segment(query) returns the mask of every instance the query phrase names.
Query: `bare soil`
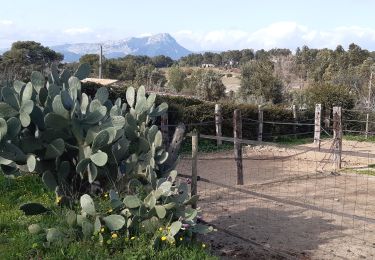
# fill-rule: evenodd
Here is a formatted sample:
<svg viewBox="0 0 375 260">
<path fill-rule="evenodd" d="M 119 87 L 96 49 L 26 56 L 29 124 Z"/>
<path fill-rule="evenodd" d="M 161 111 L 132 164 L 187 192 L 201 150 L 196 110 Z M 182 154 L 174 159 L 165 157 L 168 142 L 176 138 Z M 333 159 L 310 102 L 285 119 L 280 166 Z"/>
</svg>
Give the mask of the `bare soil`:
<svg viewBox="0 0 375 260">
<path fill-rule="evenodd" d="M 206 154 L 199 154 L 198 173 L 201 179 L 198 183 L 198 192 L 200 196 L 199 206 L 202 210 L 204 219 L 218 227 L 219 231 L 209 234 L 206 238 L 211 245 L 214 252 L 224 259 L 343 259 L 375 259 L 375 176 L 360 173 L 359 169 L 366 169 L 374 163 L 375 147 L 374 143 L 343 141 L 343 170 L 335 169 L 333 164 L 332 141 L 323 142 L 321 151 L 304 151 L 297 148 L 301 146 L 289 147 L 260 146 L 243 148 L 244 185 L 237 185 L 236 166 L 232 151 Z M 178 167 L 179 172 L 187 175 L 191 174 L 191 160 L 182 158 Z M 314 148 L 313 144 L 302 146 Z"/>
</svg>

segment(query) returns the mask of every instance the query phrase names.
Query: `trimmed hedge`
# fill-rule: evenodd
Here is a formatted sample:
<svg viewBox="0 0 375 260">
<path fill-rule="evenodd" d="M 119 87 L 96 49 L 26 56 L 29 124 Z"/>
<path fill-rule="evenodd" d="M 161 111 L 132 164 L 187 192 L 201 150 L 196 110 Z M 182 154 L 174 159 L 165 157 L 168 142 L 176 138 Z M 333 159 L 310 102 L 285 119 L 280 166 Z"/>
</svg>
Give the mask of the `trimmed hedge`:
<svg viewBox="0 0 375 260">
<path fill-rule="evenodd" d="M 215 135 L 214 113 L 215 103 L 187 97 L 161 95 L 156 98 L 156 105 L 165 102 L 169 105 L 168 117 L 170 128 L 170 133 L 173 134 L 173 130 L 178 123 L 182 122 L 186 124 L 189 132 L 195 128 L 203 134 Z M 233 137 L 233 122 L 232 124 L 233 113 L 235 109 L 240 109 L 243 120 L 243 138 L 250 139 L 256 139 L 258 134 L 258 123 L 254 121 L 258 119 L 258 108 L 256 105 L 225 103 L 221 103 L 223 120 L 222 131 L 224 136 Z M 272 105 L 264 108 L 264 121 L 279 122 L 293 122 L 293 116 L 292 111 L 280 106 Z M 265 140 L 271 141 L 276 139 L 280 136 L 293 134 L 293 126 L 289 125 L 278 125 L 265 123 L 263 129 L 263 136 Z M 110 99 L 115 99 L 120 97 L 125 101 L 125 89 L 115 88 L 110 88 Z M 314 111 L 306 111 L 299 114 L 299 121 L 304 121 L 304 123 L 313 123 Z M 84 84 L 83 89 L 88 95 L 93 96 L 96 91 L 95 90 L 98 86 L 95 84 Z M 313 126 L 296 126 L 297 133 L 313 132 Z M 300 137 L 312 137 L 312 134 Z M 312 119 L 312 121 L 305 121 L 305 119 Z"/>
<path fill-rule="evenodd" d="M 168 114 L 171 134 L 173 133 L 174 128 L 179 122 L 183 122 L 188 125 L 188 131 L 197 128 L 201 133 L 215 135 L 214 116 L 214 111 L 215 103 L 200 100 L 195 98 L 176 96 L 161 95 L 157 96 L 156 103 L 159 104 L 163 102 L 167 102 L 169 106 L 169 110 Z M 222 129 L 224 136 L 233 136 L 233 128 L 232 123 L 233 111 L 238 108 L 241 112 L 243 119 L 243 138 L 252 139 L 257 139 L 258 124 L 252 120 L 258 120 L 258 106 L 245 104 L 237 105 L 230 103 L 222 103 L 222 112 L 224 120 Z M 360 131 L 365 132 L 366 111 L 361 111 L 343 110 L 343 129 L 346 130 Z M 292 112 L 284 107 L 275 105 L 264 108 L 264 121 L 281 122 L 293 122 Z M 288 136 L 293 134 L 294 127 L 290 125 L 280 125 L 264 124 L 264 140 L 273 141 L 278 139 L 278 136 Z M 306 123 L 314 123 L 314 110 L 299 113 L 299 122 Z M 120 96 L 125 102 L 125 88 L 110 88 L 110 99 L 114 100 Z M 94 96 L 99 85 L 92 83 L 85 83 L 83 86 L 84 91 L 91 96 Z M 313 126 L 296 126 L 297 134 L 313 132 Z M 375 132 L 375 113 L 371 112 L 369 119 L 369 132 Z M 208 121 L 213 123 L 202 126 L 193 125 L 189 126 L 191 124 L 197 124 Z M 298 137 L 313 137 L 312 133 L 304 135 L 298 135 Z M 360 135 L 360 133 L 350 133 L 356 135 Z M 330 117 L 332 121 L 332 109 Z M 325 111 L 322 111 L 324 117 Z M 322 123 L 323 128 L 325 123 Z M 343 133 L 348 135 L 348 132 Z M 328 131 L 331 129 L 324 129 Z"/>
</svg>

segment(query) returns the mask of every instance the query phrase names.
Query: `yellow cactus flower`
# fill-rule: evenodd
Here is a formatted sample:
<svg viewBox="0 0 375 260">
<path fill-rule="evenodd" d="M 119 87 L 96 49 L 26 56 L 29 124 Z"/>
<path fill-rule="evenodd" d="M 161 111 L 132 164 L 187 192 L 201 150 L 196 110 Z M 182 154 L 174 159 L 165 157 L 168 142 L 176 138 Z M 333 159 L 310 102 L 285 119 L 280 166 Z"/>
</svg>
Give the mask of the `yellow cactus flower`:
<svg viewBox="0 0 375 260">
<path fill-rule="evenodd" d="M 104 196 L 106 198 L 109 196 L 108 193 L 105 193 Z"/>
<path fill-rule="evenodd" d="M 183 237 L 180 237 L 179 240 L 182 241 L 183 241 Z"/>
<path fill-rule="evenodd" d="M 203 248 L 207 247 L 206 246 L 203 242 L 202 247 Z"/>
<path fill-rule="evenodd" d="M 166 236 L 162 236 L 161 239 L 163 241 L 164 241 L 168 238 Z"/>
<path fill-rule="evenodd" d="M 63 197 L 59 196 L 57 197 L 56 198 L 56 203 L 59 204 L 61 202 L 62 198 Z"/>
<path fill-rule="evenodd" d="M 110 209 L 106 212 L 111 213 L 112 213 L 113 209 Z"/>
<path fill-rule="evenodd" d="M 104 233 L 105 229 L 103 226 L 100 230 L 101 233 Z"/>
<path fill-rule="evenodd" d="M 131 240 L 134 240 L 135 239 L 134 235 L 132 238 L 131 236 Z"/>
<path fill-rule="evenodd" d="M 113 233 L 111 236 L 112 240 L 113 239 L 119 238 L 118 237 L 117 233 Z"/>
</svg>

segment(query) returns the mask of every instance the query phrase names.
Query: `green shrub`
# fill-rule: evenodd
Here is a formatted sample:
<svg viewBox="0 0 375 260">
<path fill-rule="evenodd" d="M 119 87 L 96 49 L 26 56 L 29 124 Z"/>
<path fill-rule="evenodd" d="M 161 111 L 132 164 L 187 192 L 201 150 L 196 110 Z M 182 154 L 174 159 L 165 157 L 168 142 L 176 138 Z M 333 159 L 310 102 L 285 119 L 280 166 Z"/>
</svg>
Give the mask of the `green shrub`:
<svg viewBox="0 0 375 260">
<path fill-rule="evenodd" d="M 214 108 L 216 103 L 222 104 L 223 125 L 222 130 L 224 136 L 233 136 L 233 113 L 235 109 L 240 109 L 243 119 L 243 137 L 250 139 L 257 139 L 258 125 L 255 121 L 258 120 L 258 106 L 250 104 L 237 104 L 226 102 L 211 102 L 189 97 L 162 95 L 158 95 L 156 99 L 156 105 L 165 102 L 169 104 L 168 115 L 170 125 L 176 125 L 181 122 L 186 123 L 189 132 L 195 128 L 197 128 L 201 134 L 215 134 L 214 119 Z M 264 121 L 283 122 L 293 122 L 293 115 L 291 110 L 281 105 L 267 105 L 264 109 Z M 294 128 L 290 125 L 264 124 L 264 140 L 274 141 L 273 136 L 291 134 Z M 309 123 L 313 122 L 314 114 L 313 108 L 299 113 L 299 120 L 305 123 Z M 124 90 L 115 88 L 110 91 L 110 96 L 124 98 L 125 94 Z M 297 126 L 297 133 L 312 132 L 313 126 Z M 96 86 L 92 85 L 88 87 L 84 86 L 83 91 L 86 93 L 95 93 Z M 191 124 L 198 124 L 209 120 L 210 124 L 202 126 L 195 125 L 189 126 Z M 306 121 L 308 119 L 311 121 Z"/>
<path fill-rule="evenodd" d="M 322 104 L 322 108 L 331 108 L 334 106 L 340 106 L 344 109 L 352 109 L 355 104 L 355 97 L 352 93 L 349 88 L 343 86 L 328 84 L 315 84 L 310 86 L 306 89 L 305 93 L 307 102 L 310 107 L 314 107 L 318 103 Z"/>
<path fill-rule="evenodd" d="M 77 240 L 90 238 L 96 234 L 99 242 L 103 240 L 103 235 L 99 232 L 104 224 L 111 232 L 118 232 L 125 236 L 130 236 L 143 232 L 150 233 L 157 242 L 155 228 L 166 226 L 172 228 L 162 236 L 172 243 L 177 235 L 191 238 L 193 233 L 204 233 L 209 231 L 208 227 L 196 223 L 198 211 L 189 206 L 199 198 L 189 196 L 187 183 L 176 180 L 177 172 L 173 170 L 174 165 L 165 164 L 169 154 L 163 149 L 161 133 L 153 122 L 169 109 L 166 103 L 155 106 L 156 95 L 152 94 L 147 97 L 143 85 L 136 91 L 131 86 L 125 91 L 123 99 L 119 98 L 112 104 L 107 88 L 101 87 L 89 96 L 81 91 L 80 79 L 85 78 L 89 71 L 88 66 L 82 65 L 72 77 L 66 70 L 60 74 L 54 66 L 46 84 L 43 74 L 33 71 L 30 83 L 15 82 L 13 87 L 4 87 L 1 91 L 0 114 L 0 167 L 6 176 L 19 174 L 19 170 L 38 173 L 47 187 L 56 193 L 56 204 L 63 206 L 68 206 L 71 210 L 67 212 L 66 218 L 69 228 L 52 227 L 44 231 L 36 224 L 29 227 L 30 233 L 46 233 L 46 246 L 56 243 L 67 243 Z M 94 195 L 109 189 L 111 212 L 95 206 L 93 198 L 88 193 Z M 27 215 L 36 215 L 52 211 L 40 203 L 26 203 L 19 208 Z M 81 209 L 77 208 L 79 198 Z M 57 211 L 57 216 L 65 211 Z M 98 198 L 98 204 L 104 202 Z"/>
<path fill-rule="evenodd" d="M 226 89 L 221 79 L 222 76 L 216 72 L 212 70 L 208 70 L 207 72 L 203 73 L 199 79 L 195 88 L 197 96 L 203 99 L 203 100 L 212 101 L 217 101 L 225 97 L 225 89 Z"/>
<path fill-rule="evenodd" d="M 105 230 L 104 235 L 107 238 L 102 246 L 98 242 L 98 235 L 93 235 L 92 239 L 86 239 L 82 242 L 76 242 L 54 247 L 52 243 L 47 249 L 44 244 L 46 240 L 45 229 L 51 227 L 59 227 L 64 233 L 68 231 L 76 231 L 69 233 L 74 237 L 78 233 L 80 227 L 70 228 L 67 222 L 64 213 L 69 210 L 61 207 L 54 204 L 54 194 L 46 190 L 44 185 L 41 180 L 37 175 L 28 174 L 16 179 L 8 179 L 0 174 L 0 259 L 115 259 L 194 259 L 198 260 L 205 259 L 216 259 L 209 256 L 209 245 L 204 249 L 201 242 L 194 242 L 188 239 L 181 240 L 179 236 L 175 244 L 171 244 L 166 240 L 162 243 L 160 248 L 153 248 L 150 235 L 143 233 L 133 236 L 128 237 L 121 233 L 117 233 L 118 237 L 107 242 L 111 235 L 109 230 Z M 24 217 L 18 206 L 31 200 L 37 201 L 46 205 L 59 214 L 46 214 L 29 217 Z M 110 208 L 110 201 L 109 197 L 102 196 L 101 198 L 94 197 L 95 204 L 97 211 L 103 211 Z M 37 235 L 30 234 L 27 227 L 36 222 L 42 228 L 41 232 Z M 64 211 L 62 215 L 59 211 Z M 159 235 L 163 232 L 158 231 Z"/>
</svg>

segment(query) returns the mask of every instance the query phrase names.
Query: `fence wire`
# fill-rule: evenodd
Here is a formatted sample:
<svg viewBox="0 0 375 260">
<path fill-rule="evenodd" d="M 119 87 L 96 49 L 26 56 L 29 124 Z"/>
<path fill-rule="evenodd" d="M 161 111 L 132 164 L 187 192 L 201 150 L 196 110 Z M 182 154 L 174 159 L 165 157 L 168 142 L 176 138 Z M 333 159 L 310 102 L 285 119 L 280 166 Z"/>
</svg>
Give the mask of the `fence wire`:
<svg viewBox="0 0 375 260">
<path fill-rule="evenodd" d="M 371 175 L 371 166 L 374 162 L 373 148 L 367 143 L 348 141 L 344 143 L 343 160 L 344 171 L 336 172 L 333 163 L 333 147 L 332 139 L 322 140 L 320 152 L 313 144 L 290 146 L 268 143 L 243 146 L 244 185 L 236 185 L 236 165 L 233 153 L 233 143 L 227 141 L 218 147 L 215 140 L 209 140 L 204 136 L 200 136 L 200 150 L 198 158 L 198 192 L 200 196 L 199 207 L 203 209 L 204 220 L 216 226 L 226 234 L 230 234 L 225 241 L 219 240 L 215 246 L 226 252 L 239 252 L 251 256 L 248 245 L 254 246 L 263 251 L 265 258 L 275 255 L 284 259 L 298 259 L 302 258 L 327 259 L 337 258 L 358 259 L 364 257 L 373 258 L 375 254 L 374 242 L 375 218 L 375 185 L 375 177 Z M 178 171 L 187 178 L 191 172 L 191 159 L 188 148 L 181 156 Z M 236 237 L 240 237 L 235 246 L 231 243 Z M 187 137 L 185 147 L 189 147 L 189 139 Z"/>
</svg>

